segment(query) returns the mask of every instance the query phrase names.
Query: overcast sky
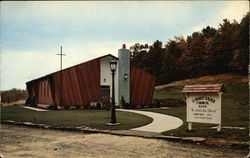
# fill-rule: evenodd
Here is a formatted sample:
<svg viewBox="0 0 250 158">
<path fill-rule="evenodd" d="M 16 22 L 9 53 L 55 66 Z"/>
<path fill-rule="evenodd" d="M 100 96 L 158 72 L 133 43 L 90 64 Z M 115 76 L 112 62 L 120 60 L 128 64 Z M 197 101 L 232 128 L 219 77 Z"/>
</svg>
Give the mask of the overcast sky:
<svg viewBox="0 0 250 158">
<path fill-rule="evenodd" d="M 102 2 L 88 1 L 82 2 L 78 1 L 70 2 L 61 2 L 57 1 L 47 2 L 13 2 L 0 2 L 1 17 L 0 31 L 1 55 L 1 90 L 5 90 L 13 88 L 18 88 L 25 89 L 25 82 L 42 76 L 60 69 L 59 57 L 56 53 L 60 53 L 60 46 L 63 45 L 63 53 L 67 54 L 63 59 L 63 67 L 65 68 L 103 55 L 110 54 L 117 56 L 117 52 L 124 43 L 129 47 L 136 43 L 146 43 L 151 44 L 158 39 L 165 44 L 169 39 L 174 39 L 174 36 L 182 35 L 185 37 L 195 31 L 200 31 L 203 27 L 210 26 L 217 28 L 225 17 L 231 21 L 234 19 L 240 22 L 241 18 L 249 11 L 249 5 L 248 1 L 207 1 L 203 2 L 199 1 L 161 1 L 123 2 L 119 1 L 115 2 Z"/>
</svg>

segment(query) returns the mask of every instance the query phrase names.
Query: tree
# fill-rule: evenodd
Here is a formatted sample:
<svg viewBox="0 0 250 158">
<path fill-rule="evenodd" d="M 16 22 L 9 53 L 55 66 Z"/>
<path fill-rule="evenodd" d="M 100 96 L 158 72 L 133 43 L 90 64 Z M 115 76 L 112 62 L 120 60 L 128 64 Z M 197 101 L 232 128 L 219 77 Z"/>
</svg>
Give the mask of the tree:
<svg viewBox="0 0 250 158">
<path fill-rule="evenodd" d="M 242 19 L 235 36 L 235 41 L 233 55 L 232 60 L 229 65 L 234 72 L 236 72 L 246 74 L 248 73 L 249 57 L 249 11 L 243 19 Z"/>
<path fill-rule="evenodd" d="M 175 37 L 175 40 L 170 40 L 165 46 L 164 60 L 163 61 L 162 66 L 161 77 L 160 75 L 161 82 L 165 83 L 173 81 L 180 79 L 185 78 L 185 77 L 181 70 L 181 63 L 180 59 L 182 55 L 185 51 L 187 46 L 187 44 L 183 36 L 178 36 L 180 37 Z"/>
<path fill-rule="evenodd" d="M 222 25 L 221 23 L 217 33 L 214 38 L 212 42 L 211 41 L 207 47 L 207 54 L 206 61 L 209 66 L 208 68 L 210 72 L 210 74 L 227 73 L 232 71 L 229 65 L 230 62 L 232 61 L 233 55 L 235 37 L 235 33 L 239 25 L 235 20 L 232 24 L 231 22 L 226 19 L 224 19 Z"/>
<path fill-rule="evenodd" d="M 157 84 L 162 84 L 177 80 L 198 77 L 206 75 L 212 75 L 220 73 L 229 73 L 234 72 L 246 74 L 248 73 L 249 57 L 249 11 L 246 16 L 241 21 L 239 25 L 236 21 L 231 22 L 225 18 L 221 24 L 220 23 L 218 29 L 208 26 L 204 28 L 199 32 L 194 32 L 191 36 L 187 36 L 186 41 L 182 36 L 176 37 L 172 40 L 169 40 L 164 48 L 161 41 L 155 41 L 152 46 L 144 45 L 138 43 L 131 47 L 131 64 L 143 69 L 148 72 L 149 72 L 157 77 Z"/>
<path fill-rule="evenodd" d="M 134 66 L 139 67 L 137 68 L 145 69 L 145 65 L 144 63 L 145 57 L 148 52 L 148 44 L 143 45 L 143 44 L 136 43 L 135 45 L 130 47 L 131 56 L 130 54 L 131 61 L 131 65 Z"/>
<path fill-rule="evenodd" d="M 187 47 L 181 59 L 182 67 L 181 65 L 183 73 L 185 73 L 187 78 L 189 78 L 201 76 L 204 74 L 203 68 L 204 60 L 203 56 L 205 55 L 205 49 L 204 49 L 206 44 L 205 42 L 205 38 L 201 32 L 194 32 L 192 35 L 187 37 Z"/>
<path fill-rule="evenodd" d="M 156 76 L 157 79 L 156 84 L 160 84 L 160 79 L 159 77 L 161 73 L 162 62 L 163 58 L 164 50 L 162 47 L 162 42 L 157 40 L 157 41 L 154 42 L 152 46 L 149 47 L 149 50 L 146 55 L 143 61 L 144 61 L 145 67 L 145 71 L 146 71 Z"/>
<path fill-rule="evenodd" d="M 207 39 L 212 38 L 216 35 L 217 31 L 215 28 L 208 26 L 205 28 L 203 28 L 201 32 L 202 32 L 203 36 Z"/>
<path fill-rule="evenodd" d="M 15 102 L 16 101 L 26 99 L 26 98 L 28 95 L 26 90 L 24 90 L 13 88 L 14 89 L 3 91 L 1 91 L 1 101 L 7 103 Z"/>
</svg>

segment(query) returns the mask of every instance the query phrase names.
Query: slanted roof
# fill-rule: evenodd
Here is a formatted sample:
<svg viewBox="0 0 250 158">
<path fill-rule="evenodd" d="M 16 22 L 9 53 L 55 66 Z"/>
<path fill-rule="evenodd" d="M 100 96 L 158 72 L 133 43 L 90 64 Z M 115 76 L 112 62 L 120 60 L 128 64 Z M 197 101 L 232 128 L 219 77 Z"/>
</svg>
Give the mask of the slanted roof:
<svg viewBox="0 0 250 158">
<path fill-rule="evenodd" d="M 185 86 L 182 91 L 182 92 L 186 93 L 185 92 L 187 93 L 188 91 L 188 93 L 197 92 L 223 92 L 223 84 L 204 84 L 202 85 L 185 85 Z"/>
<path fill-rule="evenodd" d="M 108 55 L 101 56 L 88 61 L 83 62 L 79 64 L 68 67 L 69 68 L 62 69 L 62 71 L 66 70 L 79 65 L 89 62 L 95 60 L 97 60 L 108 57 L 111 57 L 117 60 L 118 60 L 120 59 L 110 54 L 106 54 Z M 51 75 L 61 71 L 61 70 L 54 72 L 38 78 L 31 80 L 27 82 L 26 83 L 26 84 L 31 82 L 45 78 Z"/>
</svg>

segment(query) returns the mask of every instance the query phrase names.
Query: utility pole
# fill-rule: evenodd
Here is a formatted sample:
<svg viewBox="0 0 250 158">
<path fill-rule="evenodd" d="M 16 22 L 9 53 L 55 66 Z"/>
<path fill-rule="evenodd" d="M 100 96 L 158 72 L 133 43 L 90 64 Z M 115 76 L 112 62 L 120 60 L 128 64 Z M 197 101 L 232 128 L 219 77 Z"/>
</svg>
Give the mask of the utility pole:
<svg viewBox="0 0 250 158">
<path fill-rule="evenodd" d="M 60 55 L 60 98 L 58 99 L 60 99 L 59 103 L 61 107 L 62 103 L 62 56 L 65 56 L 67 54 L 62 54 L 62 45 L 60 48 L 60 54 L 56 54 L 59 55 Z"/>
</svg>

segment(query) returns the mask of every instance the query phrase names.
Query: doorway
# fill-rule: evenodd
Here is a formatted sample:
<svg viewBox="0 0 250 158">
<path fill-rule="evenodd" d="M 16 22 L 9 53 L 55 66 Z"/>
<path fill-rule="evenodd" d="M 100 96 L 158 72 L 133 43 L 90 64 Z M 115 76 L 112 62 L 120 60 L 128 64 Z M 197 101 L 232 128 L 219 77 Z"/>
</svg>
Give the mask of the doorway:
<svg viewBox="0 0 250 158">
<path fill-rule="evenodd" d="M 110 86 L 108 85 L 101 85 L 101 100 L 103 108 L 107 108 L 110 107 Z"/>
</svg>

